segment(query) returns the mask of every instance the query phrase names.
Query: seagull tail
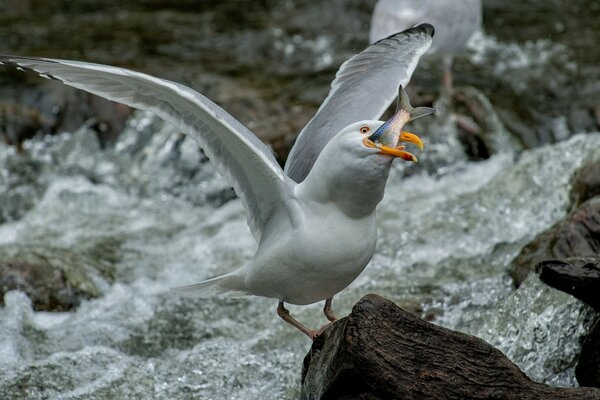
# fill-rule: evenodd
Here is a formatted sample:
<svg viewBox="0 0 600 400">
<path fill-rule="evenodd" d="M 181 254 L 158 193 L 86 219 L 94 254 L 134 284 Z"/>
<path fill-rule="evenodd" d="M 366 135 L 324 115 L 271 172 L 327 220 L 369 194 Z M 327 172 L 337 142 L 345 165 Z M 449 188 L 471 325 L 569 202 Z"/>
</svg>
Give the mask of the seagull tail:
<svg viewBox="0 0 600 400">
<path fill-rule="evenodd" d="M 193 284 L 172 288 L 171 290 L 181 295 L 192 297 L 200 297 L 205 298 L 217 296 L 233 297 L 242 296 L 248 294 L 246 290 L 245 291 L 246 286 L 242 277 L 233 273 L 231 273 Z"/>
<path fill-rule="evenodd" d="M 402 86 L 400 86 L 399 89 L 397 108 L 396 112 L 403 110 L 407 112 L 410 116 L 409 122 L 419 118 L 435 113 L 435 109 L 428 107 L 418 107 L 414 108 L 411 106 L 408 94 Z"/>
</svg>

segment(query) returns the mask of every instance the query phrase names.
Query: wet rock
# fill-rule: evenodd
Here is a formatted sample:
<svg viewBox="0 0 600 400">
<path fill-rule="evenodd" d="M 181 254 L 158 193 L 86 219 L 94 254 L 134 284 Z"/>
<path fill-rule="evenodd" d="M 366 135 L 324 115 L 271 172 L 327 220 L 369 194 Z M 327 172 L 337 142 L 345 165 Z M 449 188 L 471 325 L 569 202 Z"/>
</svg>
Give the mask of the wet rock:
<svg viewBox="0 0 600 400">
<path fill-rule="evenodd" d="M 19 151 L 22 152 L 22 144 L 24 140 L 32 137 L 37 133 L 43 130 L 44 125 L 48 125 L 51 123 L 36 109 L 9 102 L 0 102 L 0 126 L 1 138 L 5 143 L 16 146 Z"/>
<path fill-rule="evenodd" d="M 514 260 L 510 270 L 510 274 L 516 286 L 519 286 L 534 269 L 537 264 L 545 260 L 564 259 L 571 257 L 579 257 L 594 256 L 600 252 L 600 197 L 596 197 L 584 203 L 577 209 L 573 211 L 564 219 L 543 233 L 523 248 L 518 256 Z"/>
<path fill-rule="evenodd" d="M 13 154 L 12 157 L 7 157 L 2 160 L 3 164 L 1 169 L 4 176 L 0 177 L 0 223 L 19 219 L 36 204 L 46 188 L 39 178 L 43 169 L 43 164 L 37 160 L 26 157 L 22 157 L 17 154 Z"/>
<path fill-rule="evenodd" d="M 543 261 L 536 267 L 536 271 L 543 282 L 555 288 L 572 295 L 593 307 L 596 311 L 600 311 L 600 274 L 600 256 L 593 257 L 569 258 L 564 261 L 554 260 Z M 600 318 L 596 322 L 587 335 L 582 346 L 575 374 L 580 385 L 600 387 Z"/>
<path fill-rule="evenodd" d="M 600 160 L 596 160 L 586 164 L 578 170 L 573 179 L 573 183 L 570 196 L 573 206 L 576 207 L 582 203 L 595 196 L 600 195 Z"/>
<path fill-rule="evenodd" d="M 15 79 L 7 83 L 1 82 L 0 98 L 9 98 L 9 100 L 0 103 L 0 136 L 5 142 L 16 145 L 19 149 L 23 142 L 38 133 L 49 134 L 64 132 L 72 132 L 89 120 L 102 145 L 113 142 L 123 128 L 126 121 L 132 112 L 131 108 L 58 83 L 44 80 L 37 85 L 24 85 L 20 87 L 14 82 L 21 82 L 24 76 L 14 75 Z M 26 79 L 35 79 L 32 73 L 28 75 Z M 6 75 L 13 76 L 14 70 Z M 15 85 L 18 89 L 9 89 Z M 17 71 L 22 75 L 25 73 Z"/>
<path fill-rule="evenodd" d="M 394 398 L 427 399 L 583 399 L 600 398 L 600 390 L 591 388 L 558 388 L 532 382 L 521 370 L 499 351 L 478 338 L 431 324 L 420 319 L 401 309 L 391 302 L 375 295 L 367 295 L 356 304 L 349 316 L 338 321 L 315 341 L 304 361 L 301 399 L 390 399 Z"/>
<path fill-rule="evenodd" d="M 474 160 L 488 159 L 490 155 L 513 151 L 520 148 L 519 144 L 512 138 L 502 123 L 500 118 L 490 101 L 483 93 L 472 87 L 455 88 L 453 95 L 454 107 L 459 111 L 463 111 L 464 115 L 472 116 L 472 120 L 465 120 L 457 117 L 457 122 L 461 131 L 459 138 L 469 159 Z"/>
<path fill-rule="evenodd" d="M 600 291 L 600 256 L 593 257 L 571 258 L 564 261 L 556 260 L 549 260 L 539 263 L 536 267 L 536 271 L 543 282 L 555 288 L 570 294 L 591 306 L 596 310 L 600 312 L 600 296 L 597 295 Z"/>
<path fill-rule="evenodd" d="M 99 297 L 102 293 L 102 287 L 113 279 L 114 272 L 111 265 L 116 259 L 114 253 L 108 250 L 114 247 L 108 243 L 92 246 L 88 252 L 79 253 L 57 248 L 30 246 L 0 246 L 0 304 L 3 305 L 4 294 L 11 290 L 20 290 L 26 293 L 31 299 L 35 311 L 66 311 L 77 307 L 82 300 Z"/>
<path fill-rule="evenodd" d="M 577 380 L 581 386 L 587 386 L 600 387 L 600 319 L 596 321 L 583 343 L 578 363 L 575 371 Z"/>
</svg>

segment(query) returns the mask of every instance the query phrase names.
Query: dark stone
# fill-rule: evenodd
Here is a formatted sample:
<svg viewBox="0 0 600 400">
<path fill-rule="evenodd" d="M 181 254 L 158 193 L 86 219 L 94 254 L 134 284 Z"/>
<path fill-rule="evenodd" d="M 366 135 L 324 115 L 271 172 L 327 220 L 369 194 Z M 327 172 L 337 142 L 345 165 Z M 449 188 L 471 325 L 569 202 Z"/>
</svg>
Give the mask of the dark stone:
<svg viewBox="0 0 600 400">
<path fill-rule="evenodd" d="M 593 256 L 600 253 L 600 197 L 596 197 L 584 203 L 577 209 L 573 211 L 564 219 L 543 233 L 523 248 L 512 264 L 510 273 L 516 286 L 519 286 L 534 269 L 537 264 L 545 260 L 565 259 L 571 257 L 582 257 Z"/>
<path fill-rule="evenodd" d="M 570 294 L 586 303 L 598 311 L 600 311 L 600 271 L 600 256 L 593 257 L 571 258 L 564 261 L 556 260 L 549 260 L 541 262 L 537 265 L 536 270 L 541 280 L 548 285 Z"/>
<path fill-rule="evenodd" d="M 580 385 L 585 386 L 589 386 L 600 387 L 600 320 L 598 320 L 591 329 L 583 343 L 578 364 L 576 368 L 576 377 Z"/>
<path fill-rule="evenodd" d="M 600 399 L 600 389 L 588 388 L 557 388 L 533 382 L 522 371 L 497 349 L 475 337 L 446 329 L 424 321 L 401 309 L 393 303 L 376 295 L 367 295 L 355 305 L 350 315 L 336 322 L 317 339 L 305 359 L 302 374 L 302 399 L 516 399 Z"/>
<path fill-rule="evenodd" d="M 121 131 L 132 112 L 131 108 L 122 104 L 109 101 L 100 97 L 53 82 L 44 80 L 37 86 L 26 85 L 17 91 L 6 89 L 0 91 L 0 98 L 10 95 L 11 100 L 4 102 L 0 101 L 0 139 L 19 148 L 25 140 L 30 138 L 39 133 L 50 134 L 67 131 L 72 132 L 89 120 L 93 121 L 90 125 L 95 131 L 99 140 L 102 145 L 113 142 Z M 14 75 L 18 78 L 10 83 L 19 82 L 19 75 Z M 27 79 L 35 79 L 32 75 Z"/>
<path fill-rule="evenodd" d="M 600 194 L 600 160 L 596 160 L 588 163 L 578 170 L 574 177 L 570 196 L 573 206 L 576 207 L 588 200 Z"/>
<path fill-rule="evenodd" d="M 600 256 L 593 257 L 571 258 L 564 261 L 556 260 L 549 260 L 539 263 L 536 268 L 541 280 L 548 285 L 572 295 L 593 307 L 596 311 L 600 311 Z M 579 385 L 600 387 L 600 319 L 598 319 L 588 334 L 583 343 L 576 371 L 576 375 Z"/>
<path fill-rule="evenodd" d="M 31 299 L 34 310 L 39 311 L 67 311 L 76 308 L 84 300 L 98 297 L 103 294 L 96 283 L 102 280 L 110 283 L 113 279 L 112 265 L 118 258 L 107 243 L 101 243 L 96 246 L 92 246 L 83 253 L 79 253 L 57 248 L 42 247 L 34 246 L 0 247 L 0 305 L 4 305 L 4 294 L 11 290 L 21 290 Z"/>
</svg>

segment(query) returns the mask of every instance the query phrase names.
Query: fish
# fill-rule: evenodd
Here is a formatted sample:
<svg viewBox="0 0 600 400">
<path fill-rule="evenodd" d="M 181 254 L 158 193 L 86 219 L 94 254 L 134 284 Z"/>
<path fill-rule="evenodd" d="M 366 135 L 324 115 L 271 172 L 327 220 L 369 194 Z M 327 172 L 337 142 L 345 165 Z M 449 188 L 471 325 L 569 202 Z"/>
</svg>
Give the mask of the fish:
<svg viewBox="0 0 600 400">
<path fill-rule="evenodd" d="M 411 153 L 404 151 L 405 146 L 399 145 L 400 142 L 409 142 L 414 144 L 422 150 L 425 147 L 422 141 L 417 135 L 402 130 L 405 124 L 416 119 L 435 113 L 435 109 L 428 107 L 417 107 L 415 108 L 411 106 L 409 97 L 404 88 L 400 86 L 395 114 L 382 125 L 370 136 L 365 140 L 365 144 L 371 147 L 395 149 L 401 154 L 403 159 L 411 161 L 417 161 L 416 157 Z"/>
</svg>

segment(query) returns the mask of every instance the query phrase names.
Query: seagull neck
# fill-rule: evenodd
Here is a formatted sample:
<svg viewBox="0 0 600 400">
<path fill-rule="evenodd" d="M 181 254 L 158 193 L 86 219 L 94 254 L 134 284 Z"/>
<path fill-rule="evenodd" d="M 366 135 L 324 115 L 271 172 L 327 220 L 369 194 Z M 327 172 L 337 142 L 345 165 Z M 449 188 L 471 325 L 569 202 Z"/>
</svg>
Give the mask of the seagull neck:
<svg viewBox="0 0 600 400">
<path fill-rule="evenodd" d="M 304 181 L 297 186 L 298 198 L 308 203 L 333 204 L 350 218 L 356 219 L 365 217 L 373 214 L 377 205 L 382 200 L 389 171 L 390 162 L 383 161 L 377 168 L 364 169 L 346 168 L 319 168 L 321 163 L 316 163 Z"/>
</svg>

